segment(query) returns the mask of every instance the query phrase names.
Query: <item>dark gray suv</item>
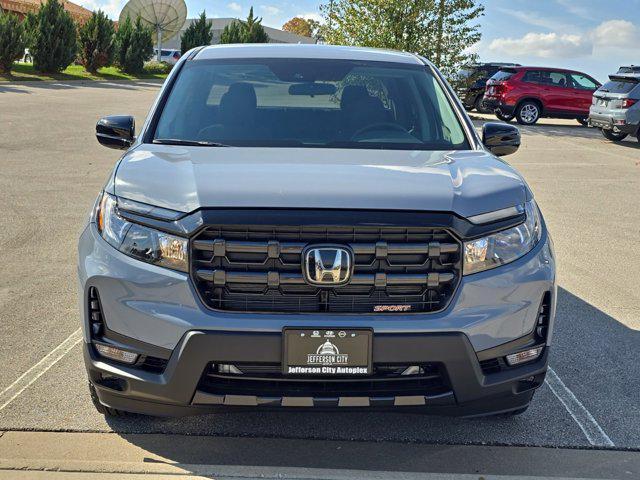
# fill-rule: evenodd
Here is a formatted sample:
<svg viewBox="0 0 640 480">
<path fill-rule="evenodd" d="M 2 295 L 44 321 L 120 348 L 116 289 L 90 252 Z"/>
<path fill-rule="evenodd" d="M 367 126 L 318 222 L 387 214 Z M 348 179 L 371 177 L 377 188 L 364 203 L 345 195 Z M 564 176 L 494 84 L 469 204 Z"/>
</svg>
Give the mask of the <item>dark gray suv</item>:
<svg viewBox="0 0 640 480">
<path fill-rule="evenodd" d="M 100 194 L 79 243 L 79 277 L 84 337 L 84 355 L 94 404 L 104 414 L 135 412 L 157 415 L 182 415 L 222 408 L 402 408 L 442 414 L 469 415 L 524 412 L 545 376 L 555 311 L 555 263 L 550 236 L 524 178 L 497 156 L 515 152 L 521 142 L 518 129 L 506 124 L 485 124 L 481 139 L 448 84 L 427 59 L 401 52 L 314 45 L 200 47 L 184 55 L 170 74 L 137 138 L 131 116 L 104 117 L 96 127 L 98 141 L 107 146 L 126 150 Z"/>
</svg>

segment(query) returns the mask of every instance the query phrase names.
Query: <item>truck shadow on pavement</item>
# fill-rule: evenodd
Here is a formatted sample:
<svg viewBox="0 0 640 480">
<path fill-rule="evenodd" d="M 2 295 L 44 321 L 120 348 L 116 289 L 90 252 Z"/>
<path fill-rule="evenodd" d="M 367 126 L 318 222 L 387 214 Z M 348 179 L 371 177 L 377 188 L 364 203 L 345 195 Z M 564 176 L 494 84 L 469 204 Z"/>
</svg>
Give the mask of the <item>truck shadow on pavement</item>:
<svg viewBox="0 0 640 480">
<path fill-rule="evenodd" d="M 356 412 L 326 411 L 238 411 L 174 419 L 153 418 L 135 415 L 122 418 L 108 418 L 109 427 L 128 441 L 156 454 L 180 463 L 189 463 L 188 452 L 157 440 L 157 436 L 137 434 L 144 433 L 163 433 L 225 437 L 255 437 L 264 438 L 334 440 L 444 444 L 521 445 L 590 447 L 582 429 L 545 384 L 537 393 L 528 412 L 516 417 L 502 416 L 478 418 L 444 418 L 412 413 L 370 411 Z M 640 448 L 640 410 L 637 394 L 640 390 L 639 366 L 635 353 L 640 345 L 640 332 L 632 329 L 564 289 L 559 289 L 558 308 L 551 358 L 552 367 L 618 446 Z M 257 452 L 245 451 L 248 465 Z"/>
</svg>

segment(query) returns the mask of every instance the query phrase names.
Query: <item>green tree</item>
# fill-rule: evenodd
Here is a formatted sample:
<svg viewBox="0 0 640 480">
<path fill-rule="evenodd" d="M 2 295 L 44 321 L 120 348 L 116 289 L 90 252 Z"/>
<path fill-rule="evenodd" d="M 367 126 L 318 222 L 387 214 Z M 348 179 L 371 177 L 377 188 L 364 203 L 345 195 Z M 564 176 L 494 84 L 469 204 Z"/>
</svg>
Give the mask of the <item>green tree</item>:
<svg viewBox="0 0 640 480">
<path fill-rule="evenodd" d="M 249 15 L 245 21 L 233 21 L 225 27 L 221 35 L 220 42 L 222 44 L 241 43 L 269 43 L 269 38 L 261 24 L 262 18 L 254 17 L 253 7 L 251 7 Z"/>
<path fill-rule="evenodd" d="M 151 29 L 143 24 L 141 18 L 138 16 L 134 24 L 131 39 L 131 43 L 125 55 L 125 65 L 124 70 L 129 73 L 138 73 L 142 71 L 144 66 L 144 62 L 150 58 L 153 53 L 153 46 L 152 33 Z"/>
<path fill-rule="evenodd" d="M 450 78 L 454 75 L 461 65 L 475 61 L 474 55 L 468 52 L 468 48 L 479 41 L 481 36 L 479 26 L 476 22 L 484 13 L 484 8 L 478 0 L 414 0 L 410 2 L 403 0 L 336 0 L 320 7 L 325 20 L 321 33 L 327 42 L 335 44 L 389 48 L 417 53 L 431 60 Z"/>
<path fill-rule="evenodd" d="M 70 14 L 66 11 L 58 0 L 47 0 L 40 8 L 34 19 L 30 51 L 33 57 L 35 69 L 42 72 L 59 72 L 65 69 L 75 60 L 77 51 L 76 26 Z"/>
<path fill-rule="evenodd" d="M 322 25 L 319 21 L 312 19 L 307 19 L 307 23 L 309 24 L 311 31 L 311 37 L 317 40 L 323 40 L 323 39 L 320 32 L 321 32 Z"/>
<path fill-rule="evenodd" d="M 301 17 L 293 17 L 282 26 L 282 30 L 290 32 L 299 35 L 308 37 L 312 37 L 312 28 L 309 21 Z"/>
<path fill-rule="evenodd" d="M 198 19 L 194 22 L 190 24 L 181 37 L 181 54 L 185 53 L 193 48 L 205 45 L 210 45 L 212 40 L 213 34 L 211 22 L 207 20 L 205 11 L 203 11 Z"/>
<path fill-rule="evenodd" d="M 38 24 L 38 14 L 35 12 L 28 12 L 25 17 L 22 23 L 25 31 L 26 45 L 27 48 L 33 48 L 33 44 L 35 39 L 35 34 L 36 28 Z"/>
<path fill-rule="evenodd" d="M 144 62 L 150 58 L 153 53 L 153 46 L 152 33 L 151 29 L 143 24 L 139 16 L 133 24 L 128 16 L 116 32 L 116 58 L 119 68 L 127 73 L 138 73 L 142 71 L 144 66 Z"/>
<path fill-rule="evenodd" d="M 229 24 L 225 26 L 221 34 L 220 41 L 221 44 L 229 44 L 244 43 L 244 33 L 243 26 L 242 22 L 235 20 Z"/>
<path fill-rule="evenodd" d="M 245 34 L 245 43 L 269 43 L 269 38 L 264 29 L 261 23 L 263 18 L 254 17 L 253 8 L 251 6 L 249 16 L 244 24 Z"/>
<path fill-rule="evenodd" d="M 26 36 L 24 26 L 17 16 L 0 11 L 0 73 L 9 73 L 14 61 L 22 57 L 26 46 Z"/>
<path fill-rule="evenodd" d="M 115 36 L 115 62 L 122 70 L 124 67 L 126 58 L 126 54 L 130 46 L 133 29 L 133 25 L 129 16 L 127 16 L 124 21 L 119 24 Z"/>
<path fill-rule="evenodd" d="M 78 37 L 80 45 L 80 61 L 87 71 L 94 73 L 101 67 L 110 65 L 113 61 L 114 49 L 114 26 L 112 22 L 103 11 L 99 10 L 93 13 L 91 18 L 83 25 L 78 29 Z"/>
</svg>

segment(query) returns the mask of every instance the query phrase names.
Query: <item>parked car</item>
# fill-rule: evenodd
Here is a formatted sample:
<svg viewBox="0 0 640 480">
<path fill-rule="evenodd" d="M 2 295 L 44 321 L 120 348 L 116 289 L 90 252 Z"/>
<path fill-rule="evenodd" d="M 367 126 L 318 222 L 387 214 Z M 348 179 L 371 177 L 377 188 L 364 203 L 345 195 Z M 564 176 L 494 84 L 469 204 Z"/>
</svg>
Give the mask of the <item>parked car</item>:
<svg viewBox="0 0 640 480">
<path fill-rule="evenodd" d="M 599 128 L 607 139 L 615 141 L 621 141 L 629 135 L 636 136 L 640 142 L 640 66 L 635 74 L 632 68 L 622 68 L 615 74 L 609 76 L 609 80 L 594 93 L 589 118 L 589 122 L 591 126 Z M 625 73 L 620 73 L 621 69 Z"/>
<path fill-rule="evenodd" d="M 25 48 L 23 56 L 20 60 L 21 63 L 33 63 L 33 58 L 28 48 Z"/>
<path fill-rule="evenodd" d="M 165 62 L 171 65 L 175 65 L 180 58 L 181 54 L 180 50 L 170 49 L 162 49 L 161 54 L 160 61 Z M 151 60 L 157 60 L 158 50 L 154 48 L 154 54 Z"/>
<path fill-rule="evenodd" d="M 95 128 L 99 143 L 125 151 L 99 196 L 90 219 L 79 240 L 78 266 L 85 359 L 91 394 L 97 410 L 109 416 L 128 411 L 157 415 L 182 415 L 229 407 L 364 408 L 411 408 L 439 414 L 470 415 L 523 412 L 543 382 L 547 368 L 556 304 L 555 259 L 548 231 L 526 181 L 498 156 L 514 153 L 521 142 L 517 127 L 500 123 L 485 123 L 481 139 L 440 72 L 426 59 L 409 53 L 324 45 L 237 45 L 201 47 L 182 57 L 169 76 L 137 137 L 132 116 L 104 117 Z"/>
<path fill-rule="evenodd" d="M 618 69 L 617 73 L 620 74 L 632 73 L 633 74 L 640 74 L 640 65 L 630 65 L 628 66 L 622 66 Z"/>
<path fill-rule="evenodd" d="M 574 118 L 586 126 L 593 93 L 601 84 L 585 73 L 569 70 L 535 67 L 505 67 L 494 75 L 487 83 L 484 99 L 487 107 L 494 110 L 498 118 L 507 121 L 515 117 L 519 124 L 534 125 L 541 117 L 562 118 Z"/>
<path fill-rule="evenodd" d="M 474 109 L 481 113 L 490 113 L 493 111 L 486 108 L 483 103 L 483 98 L 487 81 L 503 67 L 512 66 L 519 66 L 519 64 L 507 63 L 492 63 L 486 63 L 474 64 L 466 67 L 459 72 L 455 83 L 456 87 L 456 92 L 466 110 L 471 111 Z"/>
</svg>

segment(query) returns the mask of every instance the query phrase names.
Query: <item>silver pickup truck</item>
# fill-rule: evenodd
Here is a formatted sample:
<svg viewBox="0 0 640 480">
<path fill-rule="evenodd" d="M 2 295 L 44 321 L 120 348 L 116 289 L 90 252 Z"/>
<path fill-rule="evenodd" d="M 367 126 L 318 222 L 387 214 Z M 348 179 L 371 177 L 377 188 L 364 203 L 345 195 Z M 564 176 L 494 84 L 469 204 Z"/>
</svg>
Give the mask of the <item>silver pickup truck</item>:
<svg viewBox="0 0 640 480">
<path fill-rule="evenodd" d="M 518 128 L 505 124 L 485 123 L 480 137 L 449 85 L 430 61 L 412 54 L 371 49 L 312 45 L 237 45 L 197 48 L 184 55 L 170 74 L 137 137 L 131 116 L 104 117 L 95 127 L 99 143 L 125 151 L 97 199 L 79 242 L 79 278 L 85 361 L 95 408 L 107 415 L 135 412 L 153 415 L 182 415 L 229 408 L 353 409 L 384 408 L 457 415 L 516 414 L 525 411 L 547 370 L 556 302 L 555 260 L 548 230 L 526 181 L 498 156 L 515 152 L 520 144 Z"/>
</svg>

